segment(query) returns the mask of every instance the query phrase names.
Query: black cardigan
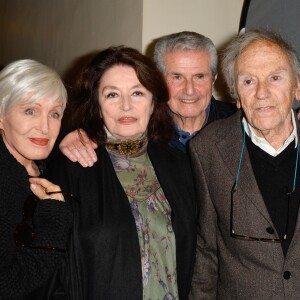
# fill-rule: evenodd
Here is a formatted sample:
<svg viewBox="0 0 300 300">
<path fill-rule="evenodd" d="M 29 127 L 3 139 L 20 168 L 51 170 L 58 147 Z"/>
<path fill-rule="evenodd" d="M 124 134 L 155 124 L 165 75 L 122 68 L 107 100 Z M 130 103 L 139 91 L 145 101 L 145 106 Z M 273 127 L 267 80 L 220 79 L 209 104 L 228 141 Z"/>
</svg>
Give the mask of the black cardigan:
<svg viewBox="0 0 300 300">
<path fill-rule="evenodd" d="M 29 177 L 25 168 L 9 153 L 0 135 L 0 300 L 8 299 L 12 300 L 23 299 L 31 292 L 44 284 L 59 264 L 64 253 L 48 250 L 41 250 L 25 248 L 18 248 L 15 244 L 14 234 L 16 227 L 22 220 L 22 211 L 25 199 L 32 194 L 29 185 Z M 35 210 L 33 222 L 36 235 L 33 245 L 42 247 L 49 246 L 60 248 L 65 248 L 68 234 L 72 221 L 72 215 L 70 210 L 66 206 L 64 202 L 52 200 L 40 200 Z M 30 295 L 27 299 L 33 299 Z"/>
<path fill-rule="evenodd" d="M 72 193 L 80 199 L 80 204 L 73 202 L 74 218 L 73 233 L 70 242 L 70 249 L 68 258 L 63 268 L 66 275 L 63 286 L 70 300 L 114 299 L 142 300 L 142 282 L 141 263 L 139 243 L 135 222 L 130 207 L 128 199 L 118 179 L 108 154 L 104 147 L 100 146 L 97 150 L 98 161 L 92 168 L 83 168 L 77 163 L 73 163 L 60 155 L 47 169 L 46 176 L 58 184 L 65 190 Z M 179 296 L 181 300 L 187 299 L 190 287 L 194 261 L 196 237 L 196 208 L 193 181 L 188 157 L 179 151 L 170 147 L 149 143 L 148 148 L 148 153 L 161 186 L 170 204 L 172 211 L 172 222 L 176 240 L 177 273 Z"/>
</svg>

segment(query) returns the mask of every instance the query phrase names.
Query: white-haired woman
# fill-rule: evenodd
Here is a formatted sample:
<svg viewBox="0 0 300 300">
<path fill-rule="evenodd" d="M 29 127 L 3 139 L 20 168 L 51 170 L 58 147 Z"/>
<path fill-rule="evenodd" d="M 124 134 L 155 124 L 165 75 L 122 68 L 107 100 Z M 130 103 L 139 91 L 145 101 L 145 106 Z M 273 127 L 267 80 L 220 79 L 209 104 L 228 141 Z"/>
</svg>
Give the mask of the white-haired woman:
<svg viewBox="0 0 300 300">
<path fill-rule="evenodd" d="M 51 151 L 60 130 L 62 116 L 66 105 L 67 95 L 65 88 L 58 74 L 52 69 L 33 60 L 26 59 L 13 62 L 3 69 L 0 73 L 0 299 L 23 299 L 29 294 L 43 284 L 54 270 L 64 252 L 66 245 L 66 238 L 71 224 L 72 216 L 65 202 L 59 186 L 53 184 L 47 180 L 39 177 L 42 172 L 35 161 L 45 159 Z"/>
</svg>

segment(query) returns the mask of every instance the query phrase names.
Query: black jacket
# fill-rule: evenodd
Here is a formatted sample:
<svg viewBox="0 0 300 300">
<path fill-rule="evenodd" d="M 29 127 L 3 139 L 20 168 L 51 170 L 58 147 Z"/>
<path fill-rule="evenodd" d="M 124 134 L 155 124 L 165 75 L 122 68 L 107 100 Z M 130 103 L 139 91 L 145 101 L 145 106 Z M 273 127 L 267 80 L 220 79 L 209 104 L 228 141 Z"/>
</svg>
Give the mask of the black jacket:
<svg viewBox="0 0 300 300">
<path fill-rule="evenodd" d="M 80 200 L 80 204 L 73 202 L 74 224 L 68 258 L 63 268 L 66 277 L 62 280 L 67 299 L 78 300 L 108 299 L 141 300 L 143 294 L 140 249 L 136 227 L 127 196 L 122 188 L 105 147 L 101 146 L 97 149 L 98 162 L 91 168 L 83 168 L 78 163 L 74 163 L 61 156 L 48 166 L 46 176 L 61 186 L 63 190 L 73 193 Z M 196 208 L 193 181 L 188 157 L 179 151 L 170 147 L 149 143 L 148 148 L 148 153 L 161 186 L 170 204 L 172 211 L 172 222 L 176 240 L 177 273 L 179 296 L 181 300 L 188 299 L 194 261 L 196 234 Z"/>
<path fill-rule="evenodd" d="M 14 234 L 17 226 L 22 220 L 22 212 L 25 200 L 28 196 L 32 195 L 29 185 L 29 176 L 26 170 L 10 153 L 7 149 L 1 137 L 0 138 L 0 300 L 11 300 L 24 299 L 32 291 L 43 285 L 60 263 L 64 253 L 50 250 L 16 247 Z M 36 236 L 31 246 L 40 247 L 45 247 L 49 246 L 65 249 L 67 238 L 72 221 L 72 216 L 64 202 L 52 200 L 40 200 L 37 204 L 34 214 L 33 222 L 33 226 Z M 30 295 L 27 299 L 33 299 Z"/>
<path fill-rule="evenodd" d="M 230 116 L 237 111 L 237 108 L 235 104 L 218 100 L 217 100 L 213 97 L 212 96 L 211 103 L 210 111 L 209 113 L 208 120 L 205 126 L 206 126 L 214 121 L 219 120 L 217 119 L 222 119 L 226 118 Z"/>
</svg>

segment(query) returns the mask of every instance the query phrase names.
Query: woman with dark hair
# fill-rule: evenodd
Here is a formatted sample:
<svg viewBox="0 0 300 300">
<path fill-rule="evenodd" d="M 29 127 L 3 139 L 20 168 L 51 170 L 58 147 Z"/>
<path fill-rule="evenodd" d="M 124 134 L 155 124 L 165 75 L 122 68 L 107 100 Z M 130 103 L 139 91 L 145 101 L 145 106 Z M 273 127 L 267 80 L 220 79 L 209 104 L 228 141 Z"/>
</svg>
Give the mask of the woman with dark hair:
<svg viewBox="0 0 300 300">
<path fill-rule="evenodd" d="M 73 105 L 73 126 L 84 129 L 90 139 L 99 145 L 97 149 L 97 162 L 90 168 L 84 168 L 79 164 L 70 161 L 62 155 L 49 165 L 46 176 L 79 199 L 78 203 L 73 202 L 74 221 L 69 254 L 64 266 L 66 292 L 71 300 L 116 299 L 187 299 L 190 287 L 195 249 L 196 225 L 195 226 L 196 208 L 193 182 L 188 158 L 182 153 L 167 145 L 173 130 L 172 118 L 167 112 L 168 91 L 163 78 L 152 61 L 134 49 L 123 47 L 111 47 L 99 53 L 87 66 L 81 76 Z"/>
</svg>

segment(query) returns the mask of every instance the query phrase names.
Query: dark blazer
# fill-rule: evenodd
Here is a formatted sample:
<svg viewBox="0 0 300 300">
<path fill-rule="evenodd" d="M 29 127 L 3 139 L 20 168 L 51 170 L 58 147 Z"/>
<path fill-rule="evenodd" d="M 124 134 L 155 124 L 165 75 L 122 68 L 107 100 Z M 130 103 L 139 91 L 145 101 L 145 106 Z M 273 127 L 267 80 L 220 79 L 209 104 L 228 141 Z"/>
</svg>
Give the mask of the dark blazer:
<svg viewBox="0 0 300 300">
<path fill-rule="evenodd" d="M 61 156 L 47 167 L 46 176 L 54 182 L 60 185 L 63 190 L 73 193 L 80 200 L 80 204 L 73 202 L 74 224 L 69 253 L 64 269 L 67 278 L 63 280 L 68 299 L 76 300 L 111 299 L 123 299 L 138 300 L 142 299 L 142 284 L 141 261 L 139 243 L 136 226 L 127 197 L 117 177 L 110 159 L 105 147 L 101 146 L 97 149 L 98 162 L 91 168 L 83 168 L 78 163 L 74 163 Z M 193 182 L 188 157 L 182 153 L 170 147 L 159 146 L 153 143 L 148 144 L 148 153 L 161 186 L 170 204 L 172 211 L 172 222 L 176 240 L 176 251 L 178 286 L 180 299 L 187 299 L 190 288 L 194 259 L 196 239 L 196 208 Z"/>
<path fill-rule="evenodd" d="M 238 167 L 243 139 L 241 120 L 242 114 L 238 112 L 229 118 L 215 122 L 203 130 L 190 144 L 190 150 L 198 196 L 199 212 L 196 261 L 192 285 L 191 299 L 279 299 L 300 299 L 300 221 L 299 216 L 292 241 L 285 258 L 280 243 L 271 243 L 239 240 L 230 237 L 230 211 L 231 193 Z M 235 196 L 235 209 L 234 228 L 237 234 L 270 238 L 278 238 L 277 234 L 257 184 L 251 165 L 248 152 L 245 147 L 239 181 L 239 186 Z M 266 231 L 267 227 L 273 227 L 274 233 Z"/>
<path fill-rule="evenodd" d="M 233 103 L 217 100 L 212 96 L 211 101 L 209 114 L 207 122 L 205 126 L 217 120 L 226 118 L 230 116 L 237 111 L 237 108 L 235 104 Z"/>
</svg>

